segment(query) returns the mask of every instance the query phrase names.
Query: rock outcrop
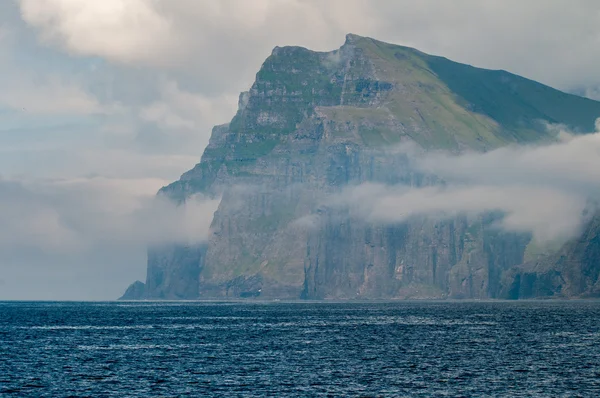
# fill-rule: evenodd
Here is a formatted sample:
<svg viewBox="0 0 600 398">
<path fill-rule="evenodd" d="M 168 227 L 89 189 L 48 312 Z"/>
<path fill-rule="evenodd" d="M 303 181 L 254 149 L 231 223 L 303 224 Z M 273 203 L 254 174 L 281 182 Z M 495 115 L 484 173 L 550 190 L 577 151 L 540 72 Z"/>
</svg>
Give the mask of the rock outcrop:
<svg viewBox="0 0 600 398">
<path fill-rule="evenodd" d="M 199 164 L 159 192 L 180 204 L 195 193 L 222 198 L 214 217 L 208 242 L 200 245 L 152 247 L 149 251 L 145 297 L 167 299 L 264 297 L 269 298 L 345 299 L 358 298 L 491 298 L 523 288 L 503 288 L 502 274 L 523 261 L 530 236 L 500 232 L 491 227 L 495 218 L 490 214 L 472 220 L 460 215 L 445 221 L 415 219 L 392 225 L 377 225 L 355 216 L 351 209 L 332 205 L 328 200 L 350 185 L 372 182 L 420 187 L 438 183 L 436 177 L 413 171 L 406 156 L 390 156 L 384 149 L 410 142 L 423 149 L 459 152 L 464 150 L 487 151 L 507 144 L 547 141 L 553 139 L 541 121 L 565 124 L 576 130 L 591 131 L 600 110 L 598 102 L 570 95 L 503 71 L 483 70 L 422 53 L 416 50 L 349 34 L 343 47 L 323 54 L 298 47 L 275 48 L 262 66 L 250 91 L 240 95 L 238 112 L 229 124 L 215 127 Z"/>
<path fill-rule="evenodd" d="M 141 300 L 146 298 L 146 287 L 144 283 L 140 281 L 136 281 L 128 287 L 123 296 L 118 299 L 121 300 Z"/>
<path fill-rule="evenodd" d="M 596 216 L 588 224 L 580 237 L 567 243 L 558 252 L 509 269 L 504 275 L 500 297 L 508 299 L 549 298 L 600 298 L 600 216 Z"/>
</svg>

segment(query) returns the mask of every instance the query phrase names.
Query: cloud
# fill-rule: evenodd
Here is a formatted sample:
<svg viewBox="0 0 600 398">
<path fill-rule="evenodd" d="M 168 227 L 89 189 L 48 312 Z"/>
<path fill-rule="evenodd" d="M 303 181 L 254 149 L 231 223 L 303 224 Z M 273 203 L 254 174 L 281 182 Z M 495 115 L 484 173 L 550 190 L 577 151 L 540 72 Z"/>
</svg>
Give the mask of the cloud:
<svg viewBox="0 0 600 398">
<path fill-rule="evenodd" d="M 425 216 L 436 219 L 446 219 L 460 214 L 473 215 L 501 211 L 506 215 L 497 225 L 509 231 L 533 233 L 536 239 L 541 242 L 567 239 L 575 235 L 579 230 L 587 203 L 585 197 L 550 188 L 517 185 L 507 186 L 486 186 L 482 185 L 468 186 L 433 187 L 415 188 L 396 186 L 389 187 L 377 184 L 364 184 L 344 191 L 342 201 L 351 205 L 355 214 L 369 221 L 379 223 L 399 223 L 416 216 Z"/>
<path fill-rule="evenodd" d="M 166 181 L 151 179 L 112 179 L 96 177 L 65 180 L 0 181 L 0 249 L 11 251 L 29 249 L 67 254 L 74 252 L 88 252 L 97 247 L 144 247 L 149 244 L 172 243 L 192 244 L 207 239 L 210 224 L 220 200 L 195 196 L 186 201 L 184 205 L 178 206 L 155 193 Z"/>
<path fill-rule="evenodd" d="M 7 248 L 14 248 L 24 245 L 32 244 L 36 249 L 47 250 L 59 245 L 66 250 L 73 248 L 77 237 L 75 233 L 64 226 L 61 221 L 59 212 L 50 206 L 46 205 L 43 197 L 37 196 L 16 182 L 4 181 L 0 185 L 0 223 L 4 226 L 0 230 L 0 246 Z"/>
<path fill-rule="evenodd" d="M 330 50 L 340 45 L 344 34 L 350 32 L 417 47 L 422 50 L 487 67 L 507 69 L 561 88 L 584 84 L 598 84 L 600 74 L 594 66 L 599 62 L 598 55 L 588 50 L 599 45 L 596 16 L 597 4 L 594 0 L 577 0 L 568 7 L 558 0 L 535 0 L 524 2 L 513 0 L 496 1 L 460 0 L 449 4 L 437 1 L 383 0 L 374 3 L 363 0 L 333 0 L 326 2 L 315 0 L 225 0 L 221 1 L 179 0 L 160 2 L 149 0 L 108 0 L 102 3 L 73 0 L 20 0 L 21 17 L 37 30 L 43 42 L 63 49 L 74 55 L 98 56 L 117 63 L 184 70 L 200 75 L 205 90 L 234 92 L 243 90 L 262 61 L 276 45 L 301 45 L 318 50 Z"/>
<path fill-rule="evenodd" d="M 0 46 L 2 46 L 5 42 L 7 39 L 9 35 L 9 33 L 8 29 L 0 26 Z"/>
<path fill-rule="evenodd" d="M 144 279 L 147 247 L 152 244 L 166 244 L 171 243 L 190 244 L 204 241 L 207 237 L 211 222 L 219 201 L 199 196 L 191 197 L 180 207 L 154 193 L 167 181 L 149 178 L 136 179 L 92 177 L 57 180 L 12 180 L 0 179 L 0 276 L 6 283 L 0 290 L 1 299 L 30 299 L 53 300 L 76 299 L 115 299 L 121 295 L 130 281 Z"/>
<path fill-rule="evenodd" d="M 190 169 L 199 161 L 200 157 L 174 154 L 146 154 L 124 149 L 117 148 L 100 151 L 88 150 L 81 150 L 72 154 L 73 158 L 71 164 L 85 164 L 85 166 L 73 171 L 69 165 L 59 172 L 62 176 L 77 177 L 93 174 L 112 179 L 141 179 L 150 177 L 170 182 L 177 178 L 185 171 Z"/>
<path fill-rule="evenodd" d="M 21 80 L 4 87 L 0 92 L 0 107 L 5 107 L 31 114 L 54 114 L 59 115 L 63 114 L 72 115 L 103 113 L 112 112 L 118 108 L 114 105 L 112 108 L 101 105 L 94 97 L 87 93 L 79 86 L 71 82 L 63 82 L 54 78 L 52 78 L 40 84 L 36 84 L 32 78 L 30 81 Z"/>
<path fill-rule="evenodd" d="M 191 86 L 207 97 L 235 94 L 247 90 L 263 61 L 277 45 L 303 45 L 318 50 L 329 50 L 341 46 L 350 20 L 356 29 L 370 19 L 367 15 L 359 15 L 361 9 L 344 1 L 333 0 L 328 3 L 297 0 L 256 0 L 251 2 L 234 0 L 213 1 L 199 0 L 178 0 L 159 2 L 151 0 L 111 0 L 101 5 L 73 0 L 48 0 L 41 2 L 34 0 L 20 0 L 20 6 L 22 19 L 37 32 L 42 43 L 75 56 L 100 57 L 114 64 L 136 68 L 157 70 Z"/>
<path fill-rule="evenodd" d="M 208 143 L 209 134 L 211 126 L 228 122 L 236 112 L 236 97 L 227 95 L 211 98 L 181 89 L 176 81 L 166 81 L 160 86 L 161 98 L 139 109 L 139 116 L 142 121 L 153 123 L 157 126 L 167 130 L 172 134 L 176 132 L 181 133 L 192 133 L 197 140 L 201 137 L 202 142 L 198 144 L 198 151 Z"/>
<path fill-rule="evenodd" d="M 98 115 L 109 115 L 123 112 L 123 106 L 116 102 L 102 102 L 92 93 L 87 90 L 85 80 L 81 74 L 67 73 L 48 59 L 38 59 L 36 51 L 26 49 L 26 46 L 19 46 L 19 39 L 23 39 L 19 33 L 11 31 L 7 40 L 3 43 L 0 36 L 0 84 L 2 88 L 0 92 L 0 111 L 8 109 L 31 117 L 34 116 L 51 117 Z M 43 68 L 40 64 L 46 64 Z"/>
<path fill-rule="evenodd" d="M 319 216 L 316 214 L 309 214 L 294 220 L 291 224 L 292 226 L 301 230 L 315 230 L 319 225 Z"/>
<path fill-rule="evenodd" d="M 502 148 L 486 153 L 468 153 L 457 156 L 441 153 L 429 154 L 415 160 L 416 166 L 422 170 L 450 180 L 465 181 L 471 183 L 489 183 L 497 185 L 506 185 L 517 182 L 533 186 L 549 186 L 566 191 L 588 195 L 596 194 L 600 191 L 596 185 L 600 180 L 600 132 L 583 135 L 574 135 L 559 127 L 557 142 L 548 145 L 512 146 Z M 598 118 L 596 128 L 600 127 Z"/>
<path fill-rule="evenodd" d="M 125 63 L 148 59 L 155 56 L 156 52 L 167 50 L 171 31 L 171 23 L 157 12 L 152 1 L 138 0 L 108 0 L 100 2 L 92 2 L 73 0 L 25 0 L 20 3 L 23 20 L 40 29 L 42 41 L 49 43 L 56 43 L 77 54 L 98 56 L 117 59 Z"/>
<path fill-rule="evenodd" d="M 442 153 L 417 153 L 413 147 L 406 151 L 398 150 L 396 154 L 406 154 L 415 171 L 440 177 L 444 183 L 437 186 L 413 187 L 399 185 L 393 186 L 369 183 L 348 187 L 340 194 L 331 199 L 331 204 L 349 206 L 355 215 L 376 223 L 399 223 L 416 216 L 425 216 L 436 219 L 444 219 L 460 214 L 476 215 L 489 212 L 502 212 L 504 216 L 497 226 L 509 231 L 531 233 L 538 242 L 564 241 L 577 235 L 600 197 L 600 132 L 578 136 L 562 131 L 561 138 L 552 144 L 533 146 L 507 147 L 484 153 L 468 153 L 457 155 Z M 599 128 L 600 120 L 596 123 Z"/>
</svg>

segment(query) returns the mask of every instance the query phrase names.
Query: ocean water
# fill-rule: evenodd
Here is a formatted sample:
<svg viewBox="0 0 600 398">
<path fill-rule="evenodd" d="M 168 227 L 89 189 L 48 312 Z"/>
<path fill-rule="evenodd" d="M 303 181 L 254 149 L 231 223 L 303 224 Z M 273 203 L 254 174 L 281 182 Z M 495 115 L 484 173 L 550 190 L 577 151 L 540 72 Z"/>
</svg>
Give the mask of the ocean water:
<svg viewBox="0 0 600 398">
<path fill-rule="evenodd" d="M 0 302 L 0 397 L 68 397 L 229 396 L 242 397 L 265 396 L 335 397 L 352 396 L 550 396 L 600 396 L 600 302 L 568 301 L 564 302 L 386 302 L 356 303 L 304 302 L 300 303 L 132 302 L 81 303 L 71 302 Z"/>
</svg>

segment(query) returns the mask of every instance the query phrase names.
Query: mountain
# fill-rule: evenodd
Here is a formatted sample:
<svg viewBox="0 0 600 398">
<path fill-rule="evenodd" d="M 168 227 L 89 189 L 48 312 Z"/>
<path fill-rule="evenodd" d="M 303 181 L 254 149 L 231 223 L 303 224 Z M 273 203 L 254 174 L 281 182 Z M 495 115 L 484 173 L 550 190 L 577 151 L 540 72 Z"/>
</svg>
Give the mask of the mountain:
<svg viewBox="0 0 600 398">
<path fill-rule="evenodd" d="M 490 214 L 473 219 L 461 215 L 443 221 L 415 219 L 392 225 L 374 224 L 352 214 L 349 209 L 333 205 L 326 199 L 339 194 L 349 185 L 371 182 L 419 187 L 440 183 L 436 176 L 415 172 L 403 156 L 388 156 L 385 150 L 402 143 L 413 143 L 425 150 L 486 151 L 509 144 L 551 141 L 556 138 L 546 129 L 545 122 L 566 124 L 576 132 L 593 131 L 595 118 L 600 114 L 600 103 L 565 93 L 505 71 L 476 68 L 408 48 L 350 34 L 341 48 L 331 52 L 315 52 L 301 47 L 276 47 L 261 67 L 250 90 L 240 95 L 239 109 L 229 124 L 215 127 L 200 162 L 177 181 L 161 189 L 159 193 L 180 204 L 196 193 L 222 199 L 214 217 L 208 242 L 196 245 L 164 245 L 149 248 L 147 278 L 143 294 L 145 298 L 171 299 L 259 297 L 264 298 L 486 298 L 507 295 L 509 280 L 502 277 L 507 271 L 516 275 L 532 238 L 526 234 L 505 233 L 491 227 L 497 216 Z"/>
</svg>

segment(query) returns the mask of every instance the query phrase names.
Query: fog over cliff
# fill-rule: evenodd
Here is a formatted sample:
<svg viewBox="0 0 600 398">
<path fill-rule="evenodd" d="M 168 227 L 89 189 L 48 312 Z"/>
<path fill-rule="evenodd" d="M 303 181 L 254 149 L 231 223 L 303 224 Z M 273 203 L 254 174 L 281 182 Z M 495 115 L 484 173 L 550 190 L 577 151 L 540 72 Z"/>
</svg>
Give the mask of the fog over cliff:
<svg viewBox="0 0 600 398">
<path fill-rule="evenodd" d="M 598 131 L 585 135 L 575 136 L 562 126 L 547 126 L 556 136 L 556 142 L 536 145 L 509 146 L 482 153 L 469 152 L 461 154 L 450 154 L 443 152 L 423 152 L 411 145 L 395 148 L 394 154 L 408 157 L 413 168 L 418 171 L 435 175 L 442 179 L 444 185 L 437 187 L 415 188 L 368 183 L 350 187 L 334 199 L 334 203 L 349 205 L 361 216 L 372 221 L 387 223 L 398 223 L 418 214 L 436 218 L 452 217 L 459 213 L 474 215 L 492 211 L 501 211 L 504 216 L 497 226 L 508 231 L 532 233 L 539 242 L 563 242 L 578 235 L 583 225 L 597 208 L 597 202 L 600 198 L 600 135 Z M 599 118 L 595 124 L 600 127 Z"/>
<path fill-rule="evenodd" d="M 565 240 L 576 235 L 600 192 L 600 132 L 575 136 L 562 127 L 550 126 L 557 137 L 556 142 L 500 148 L 489 152 L 452 154 L 443 151 L 425 152 L 410 144 L 387 149 L 381 153 L 390 157 L 407 157 L 413 170 L 441 177 L 440 187 L 411 188 L 407 186 L 370 183 L 346 187 L 340 195 L 322 197 L 322 204 L 351 206 L 361 217 L 377 222 L 397 223 L 417 214 L 439 219 L 461 213 L 475 215 L 492 211 L 504 212 L 506 217 L 497 226 L 510 231 L 529 232 L 540 240 Z M 97 177 L 71 180 L 40 180 L 34 181 L 0 180 L 0 221 L 6 228 L 0 231 L 0 244 L 5 249 L 35 249 L 51 252 L 84 251 L 98 244 L 121 246 L 161 243 L 196 243 L 206 240 L 211 221 L 220 200 L 196 195 L 179 205 L 161 196 L 156 196 L 156 187 L 166 185 L 166 181 L 120 180 Z M 238 185 L 231 191 L 242 202 L 246 193 L 266 187 Z"/>
</svg>

